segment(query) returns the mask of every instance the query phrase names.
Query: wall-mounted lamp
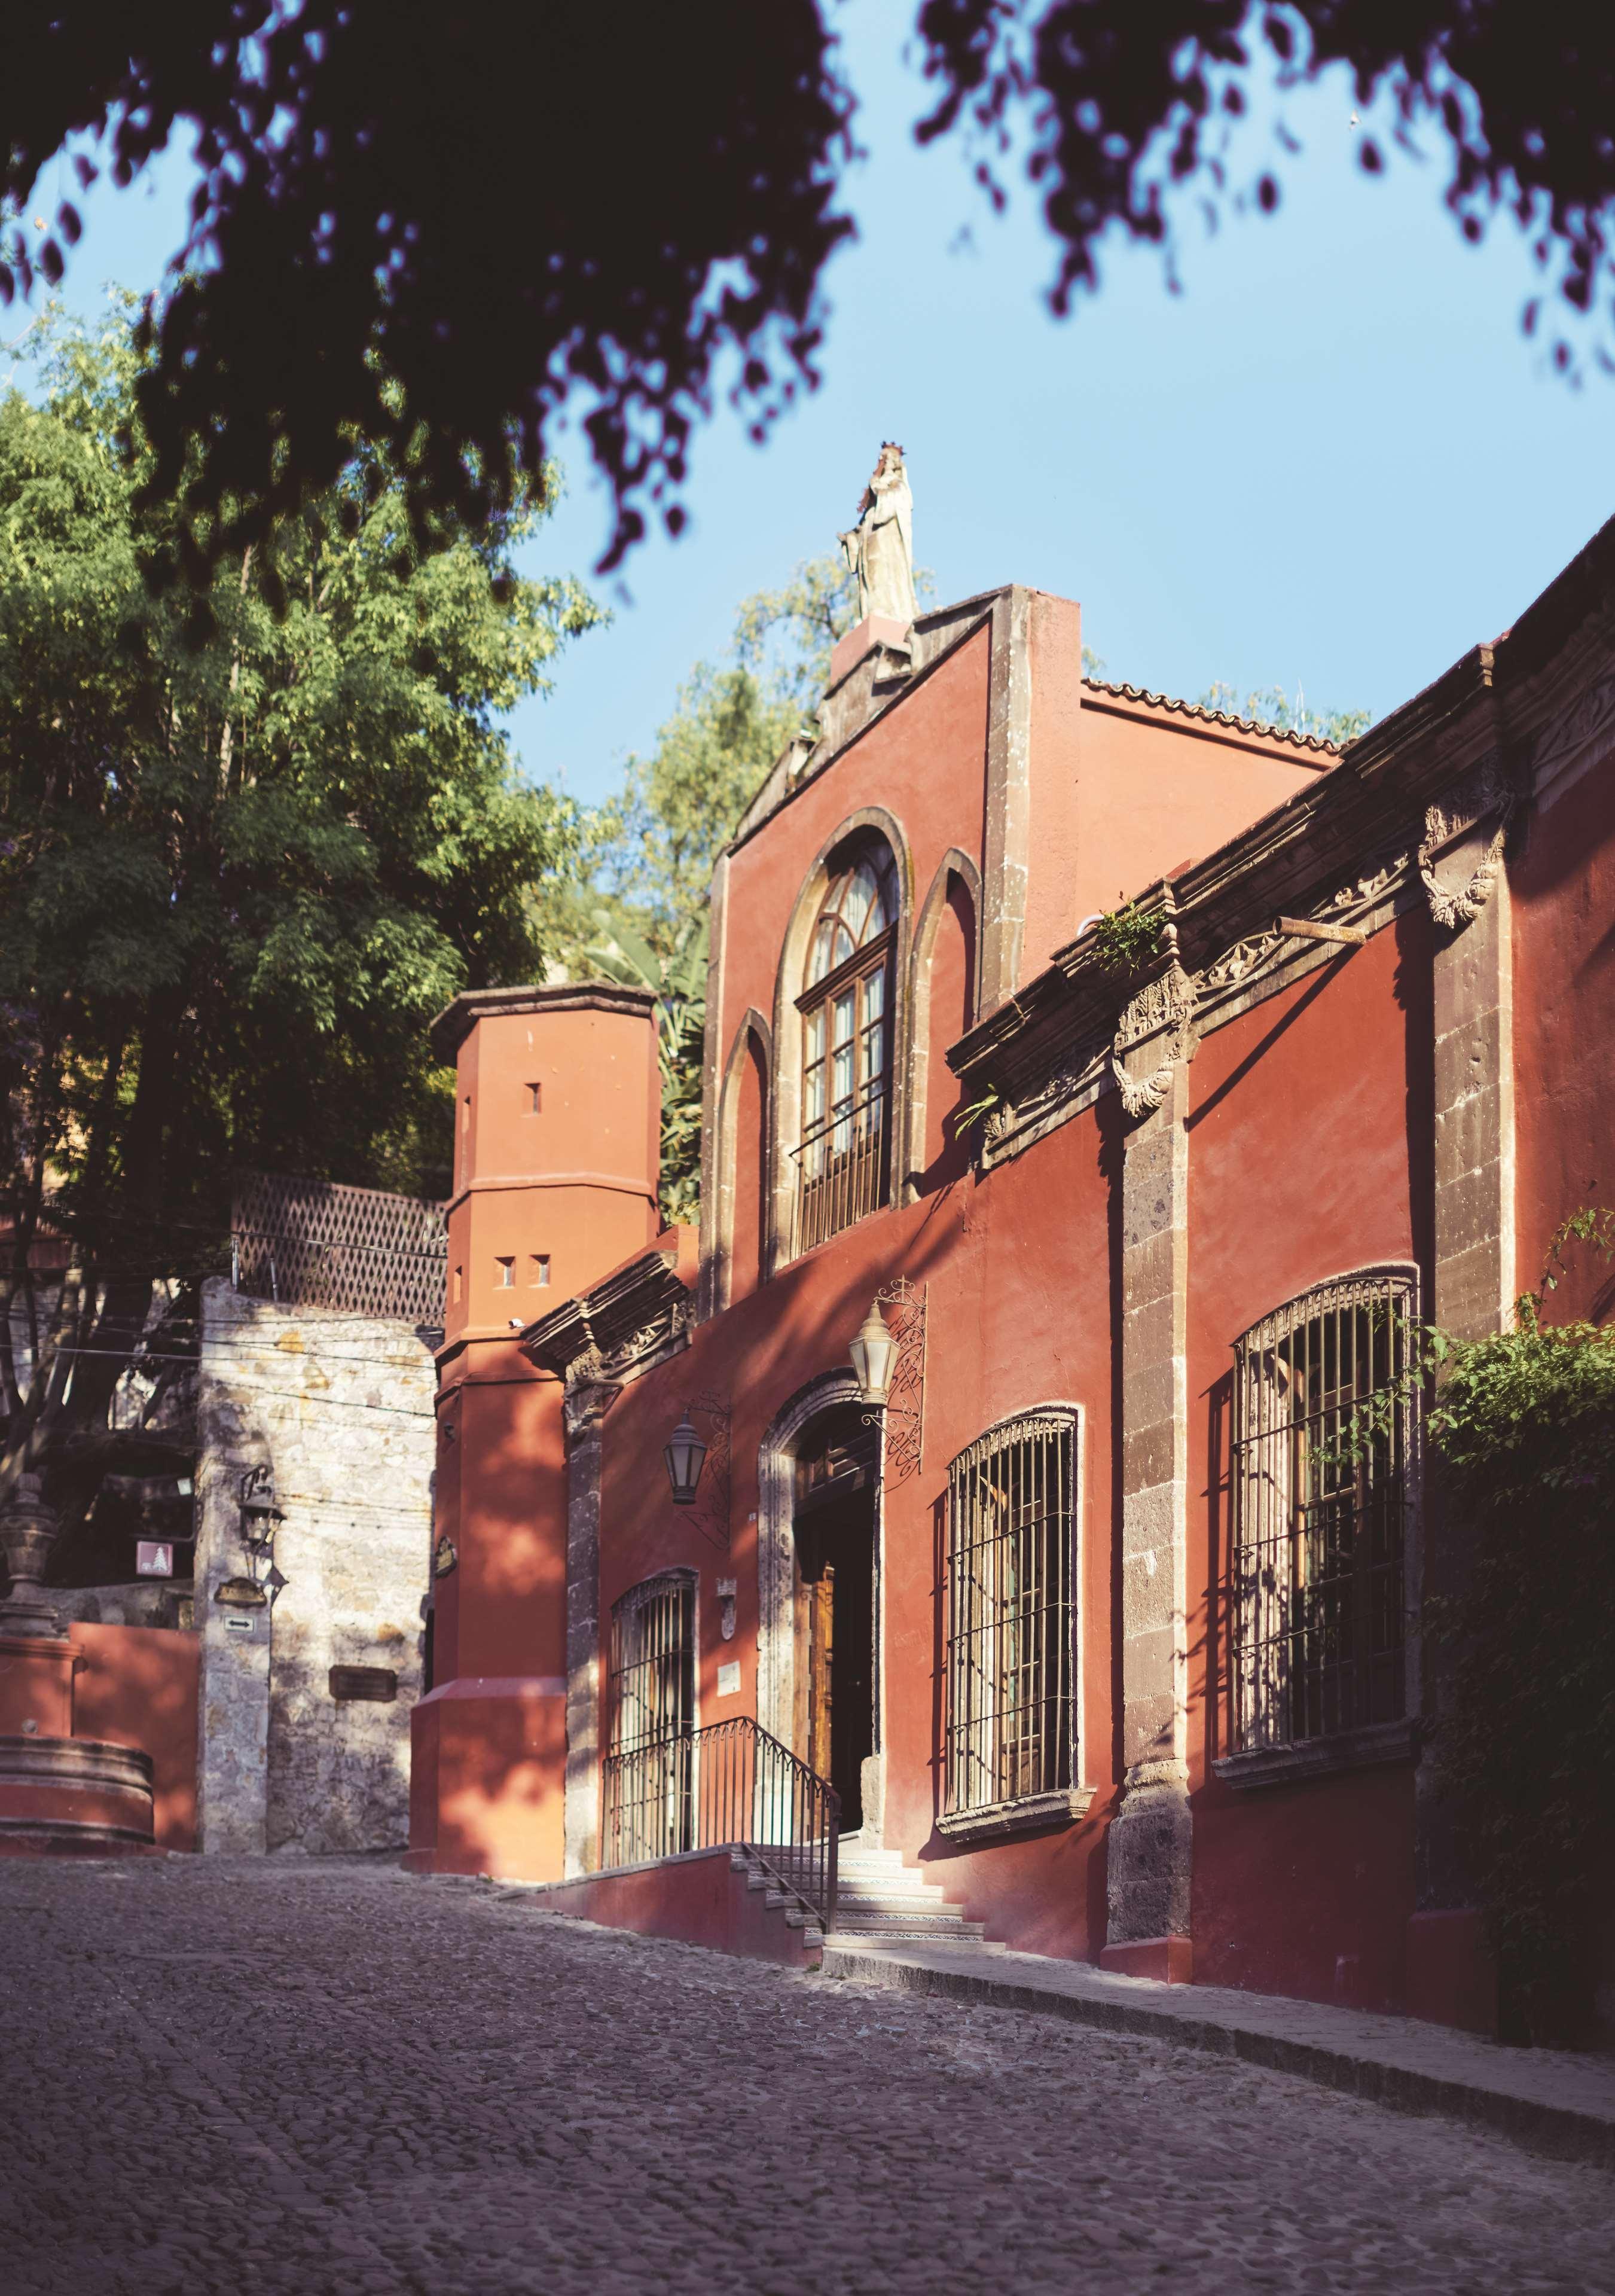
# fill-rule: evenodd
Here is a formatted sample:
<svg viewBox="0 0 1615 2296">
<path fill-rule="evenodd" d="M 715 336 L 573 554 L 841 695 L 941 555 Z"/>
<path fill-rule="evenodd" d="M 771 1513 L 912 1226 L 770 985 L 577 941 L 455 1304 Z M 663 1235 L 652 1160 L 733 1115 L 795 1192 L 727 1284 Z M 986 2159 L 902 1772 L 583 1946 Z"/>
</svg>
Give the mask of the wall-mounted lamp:
<svg viewBox="0 0 1615 2296">
<path fill-rule="evenodd" d="M 687 1506 L 693 1505 L 708 1447 L 701 1440 L 691 1419 L 687 1406 L 685 1415 L 664 1447 L 663 1454 L 674 1505 Z"/>
<path fill-rule="evenodd" d="M 859 1400 L 867 1407 L 883 1406 L 887 1401 L 898 1349 L 898 1341 L 888 1328 L 877 1298 L 849 1348 L 852 1366 L 859 1383 Z"/>
<path fill-rule="evenodd" d="M 261 1465 L 248 1470 L 242 1476 L 240 1498 L 242 1539 L 249 1554 L 251 1580 L 260 1590 L 260 1601 L 266 1600 L 271 1608 L 287 1581 L 273 1561 L 276 1532 L 284 1516 L 275 1503 L 273 1475 L 271 1468 Z"/>
</svg>

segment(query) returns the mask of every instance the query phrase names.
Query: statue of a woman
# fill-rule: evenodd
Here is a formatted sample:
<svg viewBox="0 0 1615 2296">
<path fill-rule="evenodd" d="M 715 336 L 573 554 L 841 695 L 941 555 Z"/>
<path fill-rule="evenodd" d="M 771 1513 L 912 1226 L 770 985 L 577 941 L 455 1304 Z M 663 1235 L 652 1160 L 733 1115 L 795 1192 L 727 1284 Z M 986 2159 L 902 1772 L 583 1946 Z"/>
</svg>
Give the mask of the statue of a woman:
<svg viewBox="0 0 1615 2296">
<path fill-rule="evenodd" d="M 857 577 L 859 622 L 873 615 L 889 618 L 907 630 L 915 619 L 916 607 L 913 577 L 912 499 L 900 445 L 885 442 L 862 500 L 857 527 L 840 537 L 844 561 Z"/>
</svg>

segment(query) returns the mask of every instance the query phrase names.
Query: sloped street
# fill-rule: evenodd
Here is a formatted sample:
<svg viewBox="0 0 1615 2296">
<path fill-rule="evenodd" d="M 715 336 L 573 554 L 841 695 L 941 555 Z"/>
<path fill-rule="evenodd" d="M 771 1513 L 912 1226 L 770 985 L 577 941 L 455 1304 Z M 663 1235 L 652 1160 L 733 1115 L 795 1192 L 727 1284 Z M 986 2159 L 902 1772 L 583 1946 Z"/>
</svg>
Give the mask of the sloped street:
<svg viewBox="0 0 1615 2296">
<path fill-rule="evenodd" d="M 852 2291 L 1137 2290 L 1168 2276 L 1179 2292 L 1615 2290 L 1615 2184 L 1595 2169 L 1542 2161 L 1477 2130 L 1401 2116 L 1283 2075 L 1161 2043 L 773 1969 L 565 1923 L 487 1884 L 417 1882 L 384 1862 L 168 1859 L 88 1865 L 0 1864 L 6 1972 L 0 2287 L 19 2296 L 47 2292 L 471 2296 L 664 2290 L 851 2296 Z"/>
</svg>

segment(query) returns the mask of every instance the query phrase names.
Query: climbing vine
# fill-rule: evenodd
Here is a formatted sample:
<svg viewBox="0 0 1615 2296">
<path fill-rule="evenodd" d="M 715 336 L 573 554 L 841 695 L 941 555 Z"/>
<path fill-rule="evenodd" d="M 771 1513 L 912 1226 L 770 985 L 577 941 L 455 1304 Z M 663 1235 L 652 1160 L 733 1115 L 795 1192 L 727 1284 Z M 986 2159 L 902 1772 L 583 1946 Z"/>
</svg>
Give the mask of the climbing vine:
<svg viewBox="0 0 1615 2296">
<path fill-rule="evenodd" d="M 1540 1287 L 1518 1300 L 1513 1329 L 1469 1342 L 1430 1331 L 1423 1362 L 1437 1382 L 1428 1422 L 1441 1503 L 1472 1527 L 1473 1562 L 1460 1591 L 1426 1605 L 1441 1677 L 1436 1759 L 1458 1811 L 1504 1984 L 1504 2030 L 1520 2039 L 1566 2040 L 1586 2026 L 1609 1863 L 1615 1839 L 1615 1329 L 1585 1319 L 1555 1325 L 1543 1319 L 1547 1293 L 1558 1288 L 1569 1247 L 1578 1242 L 1615 1258 L 1615 1213 L 1586 1208 L 1567 1218 L 1554 1237 Z"/>
</svg>

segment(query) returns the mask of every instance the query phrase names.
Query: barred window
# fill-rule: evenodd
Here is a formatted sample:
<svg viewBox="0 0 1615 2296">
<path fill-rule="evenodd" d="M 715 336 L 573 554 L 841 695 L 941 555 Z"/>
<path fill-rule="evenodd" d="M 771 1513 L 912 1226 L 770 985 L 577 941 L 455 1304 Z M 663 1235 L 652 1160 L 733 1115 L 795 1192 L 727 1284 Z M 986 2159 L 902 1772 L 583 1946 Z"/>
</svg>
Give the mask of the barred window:
<svg viewBox="0 0 1615 2296">
<path fill-rule="evenodd" d="M 691 1841 L 694 1707 L 694 1577 L 687 1571 L 669 1571 L 644 1582 L 621 1597 L 613 1608 L 611 1680 L 611 1750 L 605 1765 L 607 1855 L 613 1866 L 659 1858 L 687 1849 Z"/>
<path fill-rule="evenodd" d="M 872 846 L 833 877 L 822 902 L 809 946 L 806 986 L 798 1001 L 803 1029 L 802 1141 L 797 1154 L 796 1252 L 807 1251 L 886 1201 L 891 1059 L 891 979 L 897 902 L 891 857 L 884 847 Z"/>
<path fill-rule="evenodd" d="M 1074 1742 L 1072 1570 L 1074 1414 L 1048 1412 L 1024 1415 L 981 1437 L 955 1460 L 950 1470 L 947 1526 L 946 1797 L 949 1815 L 981 1811 L 1072 1786 Z"/>
<path fill-rule="evenodd" d="M 1417 1275 L 1408 1268 L 1373 1268 L 1320 1286 L 1266 1317 L 1236 1342 L 1233 1464 L 1234 1532 L 1230 1611 L 1231 1751 L 1256 1752 L 1402 1718 L 1405 1711 L 1406 1563 L 1408 1523 L 1417 1491 L 1418 1398 L 1406 1375 L 1417 1310 Z"/>
</svg>

